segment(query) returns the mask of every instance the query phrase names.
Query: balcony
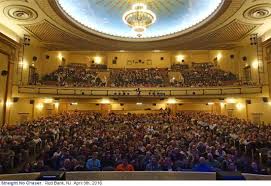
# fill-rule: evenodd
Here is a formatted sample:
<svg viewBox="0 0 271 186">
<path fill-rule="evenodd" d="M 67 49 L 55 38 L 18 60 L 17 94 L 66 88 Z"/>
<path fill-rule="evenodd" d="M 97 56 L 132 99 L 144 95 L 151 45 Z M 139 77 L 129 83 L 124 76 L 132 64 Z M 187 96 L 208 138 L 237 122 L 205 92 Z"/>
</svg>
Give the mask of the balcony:
<svg viewBox="0 0 271 186">
<path fill-rule="evenodd" d="M 49 95 L 57 96 L 62 97 L 62 96 L 71 97 L 99 97 L 104 96 L 115 97 L 113 96 L 122 97 L 171 97 L 169 96 L 178 97 L 206 97 L 206 98 L 210 97 L 235 96 L 243 97 L 261 96 L 265 92 L 264 87 L 260 86 L 237 86 L 221 87 L 199 88 L 178 88 L 168 87 L 146 88 L 140 88 L 140 91 L 135 90 L 138 88 L 111 88 L 107 87 L 99 88 L 76 88 L 70 87 L 70 88 L 51 86 L 20 86 L 13 88 L 18 90 L 12 92 L 18 92 L 19 95 L 27 95 L 32 94 L 44 96 Z"/>
</svg>

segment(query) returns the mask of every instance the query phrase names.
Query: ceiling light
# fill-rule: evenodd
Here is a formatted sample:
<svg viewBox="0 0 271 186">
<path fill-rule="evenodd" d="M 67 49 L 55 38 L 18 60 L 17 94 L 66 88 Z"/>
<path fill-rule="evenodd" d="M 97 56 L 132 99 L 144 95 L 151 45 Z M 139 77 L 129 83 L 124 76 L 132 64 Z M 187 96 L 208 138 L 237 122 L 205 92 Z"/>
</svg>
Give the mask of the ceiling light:
<svg viewBox="0 0 271 186">
<path fill-rule="evenodd" d="M 131 27 L 133 31 L 137 34 L 138 37 L 141 37 L 148 27 L 155 23 L 156 21 L 156 17 L 155 13 L 148 9 L 147 10 L 147 5 L 143 3 L 137 3 L 133 5 L 131 10 L 128 11 L 123 14 L 123 19 L 124 23 Z"/>
<path fill-rule="evenodd" d="M 143 105 L 143 103 L 139 102 L 137 103 L 135 104 L 137 105 Z"/>
</svg>

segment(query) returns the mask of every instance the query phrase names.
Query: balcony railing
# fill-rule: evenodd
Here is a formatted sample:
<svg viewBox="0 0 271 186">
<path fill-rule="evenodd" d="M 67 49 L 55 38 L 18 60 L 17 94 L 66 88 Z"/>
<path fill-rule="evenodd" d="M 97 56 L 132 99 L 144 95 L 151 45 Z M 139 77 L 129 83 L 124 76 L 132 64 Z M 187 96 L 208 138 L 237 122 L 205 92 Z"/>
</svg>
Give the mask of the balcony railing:
<svg viewBox="0 0 271 186">
<path fill-rule="evenodd" d="M 185 97 L 198 96 L 204 96 L 202 97 L 211 96 L 246 95 L 261 94 L 263 91 L 263 87 L 259 86 L 246 86 L 224 87 L 200 88 L 178 88 L 166 87 L 160 88 L 162 87 L 152 88 L 140 88 L 139 91 L 134 88 L 110 88 L 106 87 L 98 88 L 72 88 L 74 87 L 67 88 L 63 87 L 33 86 L 18 86 L 18 93 L 23 94 L 37 94 L 46 95 L 69 96 L 111 96 L 136 97 L 140 96 L 145 97 L 152 97 L 175 96 L 181 96 Z"/>
</svg>

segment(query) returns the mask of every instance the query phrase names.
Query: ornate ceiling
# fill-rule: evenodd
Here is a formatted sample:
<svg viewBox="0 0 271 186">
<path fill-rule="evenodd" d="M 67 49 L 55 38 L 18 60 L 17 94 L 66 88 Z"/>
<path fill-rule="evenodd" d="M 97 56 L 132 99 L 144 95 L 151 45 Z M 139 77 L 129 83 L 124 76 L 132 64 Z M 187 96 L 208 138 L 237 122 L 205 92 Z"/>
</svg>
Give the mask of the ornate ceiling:
<svg viewBox="0 0 271 186">
<path fill-rule="evenodd" d="M 194 28 L 200 23 L 205 20 L 212 17 L 212 15 L 218 12 L 223 5 L 223 0 L 148 0 L 130 0 L 132 1 L 123 0 L 57 0 L 58 6 L 70 20 L 78 23 L 87 30 L 95 34 L 98 32 L 106 37 L 109 35 L 116 36 L 115 38 L 119 40 L 129 40 L 129 38 L 135 38 L 140 40 L 134 32 L 123 22 L 122 17 L 125 12 L 131 9 L 133 2 L 145 3 L 145 4 L 149 10 L 153 11 L 157 18 L 155 24 L 154 24 L 148 28 L 141 38 L 150 38 L 158 40 L 160 36 L 174 37 L 181 34 L 183 30 L 193 27 Z"/>
<path fill-rule="evenodd" d="M 116 26 L 114 20 L 124 11 L 130 4 L 130 0 L 121 1 L 117 0 L 76 0 L 78 3 L 74 9 L 80 8 L 82 2 L 90 2 L 89 7 L 96 7 L 92 10 L 97 19 L 101 19 L 108 18 L 104 22 L 107 29 L 103 28 L 100 32 L 98 27 L 82 26 L 82 23 L 74 17 L 68 16 L 59 6 L 56 0 L 0 0 L 0 24 L 5 25 L 11 28 L 18 33 L 20 29 L 34 37 L 45 47 L 49 50 L 101 50 L 106 51 L 129 50 L 182 50 L 187 49 L 191 50 L 208 49 L 230 49 L 239 45 L 242 40 L 252 33 L 257 33 L 262 34 L 268 30 L 271 22 L 271 4 L 270 0 L 224 0 L 219 8 L 208 12 L 213 16 L 202 17 L 198 24 L 192 23 L 186 28 L 176 24 L 174 16 L 181 17 L 187 15 L 194 15 L 198 13 L 200 8 L 194 4 L 195 7 L 192 6 L 196 1 L 207 2 L 207 0 L 147 0 L 148 6 L 160 17 L 161 22 L 151 28 L 148 35 L 143 38 L 135 38 L 131 35 L 123 35 L 127 32 L 120 26 Z M 167 24 L 171 27 L 168 32 L 164 31 L 160 32 L 161 28 L 166 26 Z M 103 11 L 99 13 L 95 12 L 97 6 Z M 178 29 L 170 31 L 175 23 Z M 184 7 L 190 7 L 185 14 Z M 117 27 L 126 32 L 118 32 Z M 68 1 L 72 2 L 73 0 L 59 0 L 62 1 Z M 113 35 L 110 29 L 115 30 Z M 89 9 L 86 9 L 85 15 Z"/>
</svg>

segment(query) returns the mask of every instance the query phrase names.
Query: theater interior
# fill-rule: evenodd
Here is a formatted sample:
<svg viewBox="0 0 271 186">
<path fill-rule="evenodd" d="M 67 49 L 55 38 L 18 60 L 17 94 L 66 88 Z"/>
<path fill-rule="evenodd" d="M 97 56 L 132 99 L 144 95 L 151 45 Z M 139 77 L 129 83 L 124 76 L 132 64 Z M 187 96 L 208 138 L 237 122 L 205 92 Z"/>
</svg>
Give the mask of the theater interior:
<svg viewBox="0 0 271 186">
<path fill-rule="evenodd" d="M 271 180 L 271 4 L 270 0 L 67 0 L 0 0 L 0 180 L 38 180 L 44 172 L 59 171 L 64 172 L 67 180 L 191 180 L 215 180 L 221 177 L 234 176 L 249 180 Z"/>
</svg>

